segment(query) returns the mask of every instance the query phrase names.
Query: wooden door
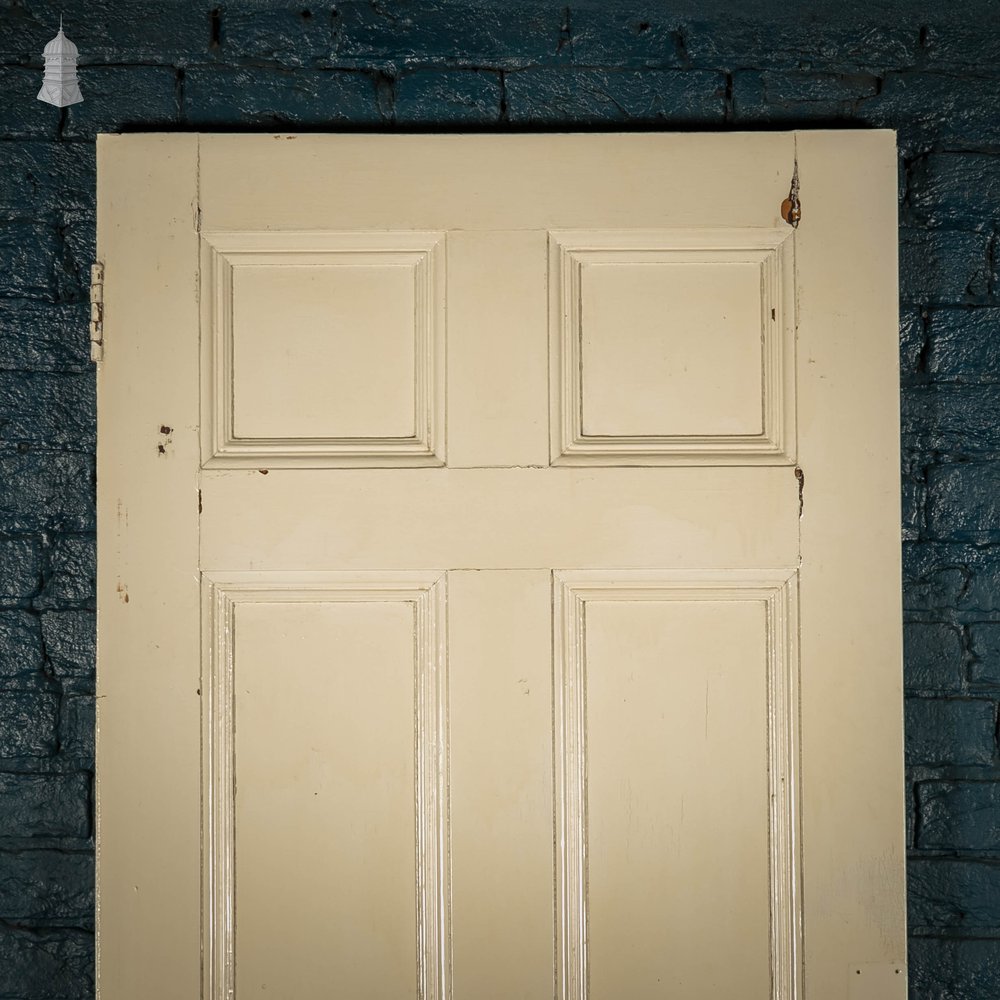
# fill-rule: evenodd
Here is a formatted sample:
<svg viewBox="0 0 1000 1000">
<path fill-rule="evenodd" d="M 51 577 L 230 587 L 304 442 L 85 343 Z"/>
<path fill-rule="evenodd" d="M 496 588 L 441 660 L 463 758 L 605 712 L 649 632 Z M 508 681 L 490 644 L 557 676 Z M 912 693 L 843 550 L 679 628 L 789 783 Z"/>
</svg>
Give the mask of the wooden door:
<svg viewBox="0 0 1000 1000">
<path fill-rule="evenodd" d="M 99 138 L 99 256 L 105 264 L 105 356 L 99 372 L 99 987 L 102 1000 L 366 998 L 588 1000 L 888 1000 L 905 996 L 901 720 L 894 135 L 885 131 L 724 135 L 318 136 L 136 135 Z M 794 175 L 801 188 L 801 224 L 781 217 Z"/>
</svg>

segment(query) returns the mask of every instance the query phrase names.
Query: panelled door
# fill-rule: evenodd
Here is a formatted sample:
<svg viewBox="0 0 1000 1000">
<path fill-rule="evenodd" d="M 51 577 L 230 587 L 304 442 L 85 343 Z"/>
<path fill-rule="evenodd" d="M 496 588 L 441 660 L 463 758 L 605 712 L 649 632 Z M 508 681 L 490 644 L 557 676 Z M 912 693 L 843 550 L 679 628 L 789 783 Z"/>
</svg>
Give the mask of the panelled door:
<svg viewBox="0 0 1000 1000">
<path fill-rule="evenodd" d="M 99 257 L 104 263 L 104 358 L 99 371 L 99 987 L 102 1000 L 363 1000 L 855 1000 L 905 997 L 899 619 L 895 150 L 892 132 L 839 132 L 725 135 L 135 135 L 99 137 Z"/>
</svg>

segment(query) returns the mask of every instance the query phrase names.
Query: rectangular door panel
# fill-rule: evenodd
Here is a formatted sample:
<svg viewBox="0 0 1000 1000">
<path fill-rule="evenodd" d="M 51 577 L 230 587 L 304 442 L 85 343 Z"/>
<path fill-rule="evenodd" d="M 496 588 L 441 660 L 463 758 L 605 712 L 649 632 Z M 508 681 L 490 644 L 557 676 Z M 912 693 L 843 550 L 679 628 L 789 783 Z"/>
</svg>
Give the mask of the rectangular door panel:
<svg viewBox="0 0 1000 1000">
<path fill-rule="evenodd" d="M 416 993 L 431 1000 L 441 996 L 449 961 L 447 828 L 446 663 L 444 652 L 444 581 L 437 575 L 255 575 L 205 578 L 205 854 L 209 860 L 204 937 L 206 1000 L 224 1000 L 238 984 L 240 995 L 321 996 L 335 983 L 349 995 L 380 1000 Z"/>
<path fill-rule="evenodd" d="M 799 914 L 796 579 L 786 574 L 640 574 L 596 572 L 555 574 L 555 634 L 559 980 L 560 1000 L 610 1000 L 617 995 L 787 998 L 798 995 L 801 924 Z"/>
</svg>

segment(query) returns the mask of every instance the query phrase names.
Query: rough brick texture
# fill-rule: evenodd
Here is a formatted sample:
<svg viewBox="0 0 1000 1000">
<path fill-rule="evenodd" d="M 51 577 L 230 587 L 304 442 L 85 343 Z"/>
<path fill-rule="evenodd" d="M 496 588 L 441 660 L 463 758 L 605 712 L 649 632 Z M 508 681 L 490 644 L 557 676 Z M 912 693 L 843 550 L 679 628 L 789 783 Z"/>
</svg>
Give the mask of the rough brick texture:
<svg viewBox="0 0 1000 1000">
<path fill-rule="evenodd" d="M 1000 862 L 944 858 L 910 860 L 908 868 L 908 883 L 910 931 L 914 933 L 927 930 L 952 929 L 978 935 L 1000 933 Z"/>
<path fill-rule="evenodd" d="M 950 851 L 981 857 L 1000 857 L 1000 784 L 987 776 L 982 780 L 933 780 L 919 783 L 916 790 L 919 807 L 920 824 L 916 837 L 916 846 L 927 852 Z"/>
<path fill-rule="evenodd" d="M 962 689 L 964 655 L 963 634 L 959 628 L 949 624 L 914 622 L 904 625 L 904 656 L 906 685 L 911 691 L 944 692 L 956 692 Z"/>
<path fill-rule="evenodd" d="M 968 938 L 913 935 L 911 939 L 909 953 L 910 997 L 932 1000 L 985 1000 L 996 996 L 996 985 L 1000 978 L 1000 940 L 993 938 Z"/>
<path fill-rule="evenodd" d="M 0 773 L 0 837 L 7 839 L 50 839 L 85 840 L 89 835 L 91 821 L 89 813 L 90 779 L 86 773 L 40 775 L 23 773 Z"/>
<path fill-rule="evenodd" d="M 245 0 L 226 4 L 128 0 L 0 0 L 0 538 L 0 901 L 0 1000 L 67 1000 L 92 996 L 91 874 L 94 623 L 94 378 L 86 353 L 86 280 L 94 249 L 94 132 L 143 129 L 644 128 L 890 127 L 899 132 L 903 525 L 905 582 L 908 787 L 911 882 L 911 995 L 914 1000 L 983 1000 L 1000 996 L 1000 921 L 996 912 L 1000 855 L 1000 763 L 996 751 L 996 703 L 1000 682 L 1000 316 L 997 231 L 1000 226 L 1000 8 L 986 0 L 943 3 L 823 1 L 807 6 L 764 0 L 651 3 L 527 0 L 344 0 L 338 4 Z M 84 103 L 61 111 L 36 101 L 43 47 L 62 13 L 80 52 Z"/>
<path fill-rule="evenodd" d="M 991 699 L 908 698 L 905 710 L 906 724 L 910 734 L 906 747 L 906 763 L 917 765 L 957 765 L 984 766 L 992 763 L 995 750 L 996 706 Z"/>
</svg>

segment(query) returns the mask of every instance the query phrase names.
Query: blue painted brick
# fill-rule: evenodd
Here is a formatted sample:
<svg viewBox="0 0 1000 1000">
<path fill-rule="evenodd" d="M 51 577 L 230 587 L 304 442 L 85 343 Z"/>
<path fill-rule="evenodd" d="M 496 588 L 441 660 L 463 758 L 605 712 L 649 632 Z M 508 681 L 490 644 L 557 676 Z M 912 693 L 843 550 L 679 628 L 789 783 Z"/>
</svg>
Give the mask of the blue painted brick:
<svg viewBox="0 0 1000 1000">
<path fill-rule="evenodd" d="M 878 78 L 869 73 L 856 73 L 782 72 L 770 70 L 759 73 L 765 94 L 778 108 L 800 104 L 817 105 L 821 108 L 830 108 L 854 104 L 874 94 L 878 88 Z M 734 88 L 739 76 L 738 72 L 734 77 Z"/>
<path fill-rule="evenodd" d="M 563 5 L 529 0 L 518 4 L 515 12 L 506 4 L 497 0 L 466 6 L 442 0 L 396 0 L 391 4 L 351 2 L 339 6 L 335 58 L 338 64 L 393 68 L 403 68 L 414 65 L 459 66 L 512 69 L 550 61 L 559 56 L 561 42 L 566 49 L 563 31 Z"/>
<path fill-rule="evenodd" d="M 0 540 L 0 602 L 7 604 L 18 604 L 33 597 L 38 591 L 42 580 L 43 565 L 42 546 L 36 538 L 9 538 Z"/>
<path fill-rule="evenodd" d="M 857 111 L 860 119 L 876 127 L 897 128 L 900 148 L 908 152 L 928 150 L 938 144 L 946 144 L 970 149 L 1000 143 L 1000 119 L 985 81 L 975 82 L 961 76 L 938 73 L 894 72 L 886 75 L 879 95 L 863 102 Z"/>
<path fill-rule="evenodd" d="M 43 658 L 41 628 L 38 616 L 22 610 L 0 611 L 0 678 L 30 677 L 39 675 L 43 667 Z"/>
<path fill-rule="evenodd" d="M 946 929 L 981 935 L 1000 933 L 1000 862 L 938 858 L 932 859 L 910 859 L 907 868 L 908 920 L 910 933 L 926 933 Z"/>
<path fill-rule="evenodd" d="M 963 463 L 933 466 L 928 470 L 928 526 L 930 535 L 940 540 L 985 543 L 1000 541 L 1000 462 L 986 463 Z"/>
<path fill-rule="evenodd" d="M 92 766 L 94 753 L 95 701 L 92 695 L 71 693 L 63 696 L 59 724 L 59 751 L 65 756 L 78 759 L 81 766 Z"/>
<path fill-rule="evenodd" d="M 500 120 L 502 89 L 498 73 L 458 70 L 429 70 L 404 74 L 398 82 L 394 107 L 396 122 L 403 123 L 489 124 Z"/>
<path fill-rule="evenodd" d="M 744 67 L 798 69 L 804 66 L 831 71 L 855 72 L 859 69 L 876 69 L 911 65 L 916 55 L 918 32 L 902 18 L 892 18 L 883 23 L 876 19 L 851 17 L 848 23 L 823 11 L 797 7 L 778 8 L 770 4 L 756 11 L 744 4 L 742 15 L 733 5 L 724 5 L 716 17 L 710 16 L 711 7 L 704 8 L 706 12 L 688 20 L 684 27 L 685 48 L 693 66 L 734 70 Z"/>
<path fill-rule="evenodd" d="M 878 81 L 872 74 L 789 73 L 785 72 L 745 70 L 733 74 L 733 122 L 793 121 L 850 119 L 855 115 L 858 103 L 877 93 Z"/>
<path fill-rule="evenodd" d="M 939 623 L 907 623 L 904 627 L 904 682 L 909 691 L 955 691 L 961 689 L 964 661 L 964 652 L 960 630 L 956 626 Z"/>
<path fill-rule="evenodd" d="M 92 264 L 96 259 L 96 229 L 93 217 L 82 214 L 66 218 L 60 231 L 61 239 L 61 251 L 55 272 L 55 279 L 58 298 L 62 301 L 88 301 Z"/>
<path fill-rule="evenodd" d="M 1000 547 L 953 543 L 912 542 L 903 544 L 903 605 L 907 611 L 940 613 L 947 608 L 967 612 L 990 612 L 1000 610 Z"/>
<path fill-rule="evenodd" d="M 330 61 L 335 47 L 335 36 L 339 28 L 339 11 L 330 4 L 316 4 L 304 2 L 279 4 L 227 3 L 221 12 L 220 23 L 221 45 L 211 54 L 221 62 L 248 59 L 260 60 L 292 67 L 309 66 Z"/>
<path fill-rule="evenodd" d="M 899 257 L 901 302 L 914 305 L 931 304 L 955 305 L 975 302 L 989 294 L 990 272 L 989 266 L 990 234 L 944 230 L 901 229 L 900 234 Z"/>
<path fill-rule="evenodd" d="M 910 170 L 909 205 L 916 220 L 922 225 L 951 227 L 970 230 L 982 229 L 991 230 L 1000 218 L 1000 154 L 954 153 L 932 153 L 918 160 Z"/>
<path fill-rule="evenodd" d="M 1000 684 L 1000 622 L 982 622 L 969 625 L 970 650 L 974 658 L 969 669 L 970 679 L 977 683 L 992 684 Z"/>
<path fill-rule="evenodd" d="M 93 373 L 7 372 L 0 370 L 0 448 L 26 442 L 40 446 L 65 447 L 83 451 L 94 451 L 96 443 L 96 383 Z"/>
<path fill-rule="evenodd" d="M 957 456 L 977 456 L 983 453 L 1000 453 L 1000 385 L 964 386 L 942 384 L 916 387 L 905 387 L 901 394 L 901 430 L 904 449 L 922 452 L 941 452 Z"/>
<path fill-rule="evenodd" d="M 176 72 L 172 68 L 155 66 L 80 66 L 79 79 L 84 101 L 66 108 L 66 123 L 61 135 L 67 138 L 92 138 L 99 132 L 116 132 L 140 123 L 148 130 L 161 126 L 175 125 L 179 119 L 178 89 Z"/>
<path fill-rule="evenodd" d="M 935 381 L 988 382 L 1000 382 L 1000 308 L 990 307 L 934 310 L 929 316 L 927 364 L 929 374 Z"/>
<path fill-rule="evenodd" d="M 619 68 L 686 68 L 690 60 L 684 48 L 683 22 L 676 13 L 655 4 L 632 5 L 626 10 L 609 3 L 590 6 L 571 5 L 563 16 L 563 50 L 568 53 L 571 63 L 581 66 Z"/>
<path fill-rule="evenodd" d="M 908 783 L 905 798 L 905 839 L 907 850 L 915 848 L 916 828 L 916 808 L 915 797 Z"/>
<path fill-rule="evenodd" d="M 905 708 L 906 758 L 909 765 L 987 765 L 992 763 L 995 749 L 996 707 L 994 702 L 984 699 L 907 698 Z"/>
<path fill-rule="evenodd" d="M 725 112 L 725 80 L 721 74 L 697 71 L 641 71 L 567 70 L 546 68 L 525 70 L 508 74 L 506 80 L 508 118 L 513 122 L 551 123 L 560 122 L 594 123 L 615 122 L 665 122 L 688 125 L 717 125 L 723 123 Z"/>
<path fill-rule="evenodd" d="M 923 370 L 926 341 L 926 335 L 924 315 L 919 309 L 912 308 L 900 310 L 900 375 L 903 382 L 916 382 L 921 380 L 925 374 Z"/>
<path fill-rule="evenodd" d="M 95 670 L 95 644 L 96 624 L 94 612 L 87 610 L 70 610 L 66 611 L 49 611 L 41 614 L 41 634 L 44 644 L 45 655 L 53 667 L 58 677 L 93 677 Z"/>
<path fill-rule="evenodd" d="M 198 124 L 212 124 L 239 121 L 243 123 L 277 128 L 287 125 L 309 125 L 322 126 L 345 122 L 377 123 L 381 120 L 376 99 L 375 81 L 371 75 L 351 71 L 313 70 L 297 72 L 277 69 L 219 69 L 208 67 L 195 67 L 186 72 L 184 84 L 184 120 Z"/>
<path fill-rule="evenodd" d="M 93 933 L 88 931 L 72 929 L 30 930 L 7 926 L 0 928 L 0 996 L 28 1000 L 88 1000 L 93 996 L 94 954 Z"/>
<path fill-rule="evenodd" d="M 4 94 L 0 105 L 0 135 L 7 139 L 33 138 L 54 139 L 58 136 L 61 113 L 59 109 L 36 99 L 42 80 L 42 73 L 40 69 L 15 66 L 0 66 L 0 93 Z"/>
<path fill-rule="evenodd" d="M 38 39 L 42 36 L 43 26 L 28 8 L 20 4 L 8 4 L 0 9 L 0 59 L 4 62 L 25 62 L 38 55 Z"/>
<path fill-rule="evenodd" d="M 0 217 L 38 219 L 43 216 L 53 217 L 65 210 L 93 210 L 95 199 L 95 148 L 91 143 L 20 142 L 4 144 L 4 167 L 0 174 Z"/>
<path fill-rule="evenodd" d="M 949 6 L 931 7 L 921 15 L 926 18 L 926 27 L 923 54 L 929 66 L 936 69 L 940 67 L 971 71 L 973 81 L 981 75 L 983 66 L 992 67 L 1000 64 L 1000 13 L 995 5 L 975 5 L 975 17 L 950 17 L 945 13 Z"/>
<path fill-rule="evenodd" d="M 66 452 L 30 452 L 0 454 L 0 529 L 12 532 L 29 532 L 41 530 L 70 531 L 85 531 L 92 528 L 94 516 L 93 458 L 89 455 Z"/>
<path fill-rule="evenodd" d="M 34 0 L 29 4 L 9 4 L 0 9 L 0 61 L 22 61 L 28 58 L 38 59 L 44 45 L 57 31 L 61 14 L 65 16 L 65 32 L 79 49 L 81 63 L 94 62 L 169 63 L 181 57 L 188 58 L 207 47 L 209 39 L 209 22 L 206 8 L 199 4 L 171 1 L 155 4 L 130 2 L 126 0 L 87 0 L 86 4 L 58 2 L 54 0 Z"/>
<path fill-rule="evenodd" d="M 916 844 L 918 849 L 1000 853 L 1000 781 L 924 781 L 917 785 L 919 817 Z"/>
<path fill-rule="evenodd" d="M 901 483 L 901 535 L 904 540 L 916 540 L 920 538 L 924 528 L 926 499 L 926 485 L 922 473 L 908 474 L 904 473 Z"/>
<path fill-rule="evenodd" d="M 54 264 L 59 252 L 58 232 L 54 225 L 44 225 L 20 221 L 8 222 L 0 221 L 0 297 L 50 299 L 55 298 Z"/>
<path fill-rule="evenodd" d="M 1000 996 L 1000 940 L 960 940 L 916 937 L 911 939 L 909 950 L 909 1000 L 988 1000 Z"/>
<path fill-rule="evenodd" d="M 69 371 L 94 373 L 89 357 L 89 304 L 84 301 L 60 304 L 27 300 L 0 300 L 0 370 L 29 371 Z"/>
<path fill-rule="evenodd" d="M 58 921 L 88 924 L 93 921 L 94 888 L 93 854 L 47 850 L 30 851 L 0 852 L 0 919 L 23 921 L 31 920 Z"/>
<path fill-rule="evenodd" d="M 65 609 L 82 606 L 93 606 L 95 599 L 96 569 L 96 548 L 94 535 L 70 535 L 57 536 L 50 557 L 50 573 L 40 594 L 34 601 L 34 606 L 42 610 L 55 609 Z"/>
<path fill-rule="evenodd" d="M 58 696 L 50 692 L 0 690 L 0 758 L 45 757 L 55 752 L 57 741 L 56 731 L 59 706 Z"/>
<path fill-rule="evenodd" d="M 90 833 L 90 776 L 84 773 L 41 775 L 25 773 L 0 773 L 0 837 L 13 838 L 87 838 Z"/>
</svg>

